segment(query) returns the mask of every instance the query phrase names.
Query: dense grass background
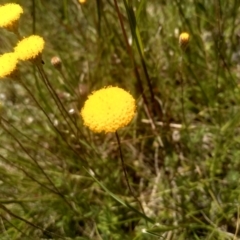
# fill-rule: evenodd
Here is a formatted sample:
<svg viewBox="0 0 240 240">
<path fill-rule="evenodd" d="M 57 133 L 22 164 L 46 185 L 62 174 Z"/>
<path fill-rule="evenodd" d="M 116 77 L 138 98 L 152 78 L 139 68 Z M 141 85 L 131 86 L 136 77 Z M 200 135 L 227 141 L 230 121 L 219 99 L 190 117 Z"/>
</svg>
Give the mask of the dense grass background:
<svg viewBox="0 0 240 240">
<path fill-rule="evenodd" d="M 239 195 L 240 143 L 239 131 L 240 113 L 239 65 L 240 55 L 240 1 L 215 0 L 211 1 L 189 0 L 184 1 L 144 0 L 136 1 L 88 0 L 82 5 L 76 0 L 20 0 L 15 2 L 23 5 L 24 13 L 20 21 L 19 30 L 23 36 L 38 34 L 46 40 L 46 46 L 43 54 L 44 68 L 53 92 L 49 91 L 36 67 L 29 63 L 22 63 L 19 67 L 21 74 L 19 81 L 4 80 L 0 82 L 1 117 L 0 174 L 0 240 L 27 239 L 94 239 L 98 240 L 163 239 L 169 240 L 240 239 L 239 225 L 240 219 Z M 119 148 L 114 134 L 94 134 L 83 126 L 79 112 L 89 92 L 108 85 L 120 86 L 132 93 L 137 101 L 137 115 L 129 126 L 119 131 L 123 155 L 131 185 L 145 212 L 143 212 L 127 187 L 119 155 Z M 0 30 L 0 53 L 11 52 L 18 40 L 12 33 Z M 178 36 L 185 30 L 191 36 L 188 48 L 184 51 L 179 47 Z M 62 72 L 57 71 L 50 63 L 53 56 L 59 56 L 62 61 Z"/>
</svg>

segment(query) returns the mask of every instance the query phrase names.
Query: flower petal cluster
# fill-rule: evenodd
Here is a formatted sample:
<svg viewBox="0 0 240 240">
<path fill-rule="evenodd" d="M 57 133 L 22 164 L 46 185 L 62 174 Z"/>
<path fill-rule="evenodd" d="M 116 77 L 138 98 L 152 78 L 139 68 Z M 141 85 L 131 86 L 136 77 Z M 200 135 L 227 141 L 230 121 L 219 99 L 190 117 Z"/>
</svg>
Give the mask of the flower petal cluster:
<svg viewBox="0 0 240 240">
<path fill-rule="evenodd" d="M 14 49 L 15 52 L 20 60 L 26 61 L 28 60 L 33 61 L 37 59 L 41 58 L 41 54 L 44 48 L 45 43 L 43 38 L 37 35 L 32 35 L 30 36 L 25 38 L 20 41 Z"/>
<path fill-rule="evenodd" d="M 84 121 L 84 125 L 89 127 L 92 131 L 97 132 L 105 132 L 105 133 L 118 131 L 118 129 L 128 125 L 133 118 L 135 114 L 136 106 L 135 100 L 132 95 L 123 89 L 118 87 L 109 86 L 99 90 L 92 93 L 88 98 L 83 107 L 81 111 L 81 115 Z"/>
<path fill-rule="evenodd" d="M 0 56 L 0 78 L 10 77 L 14 75 L 14 74 L 17 69 L 17 65 L 18 61 L 17 57 L 15 53 L 6 53 Z"/>
<path fill-rule="evenodd" d="M 7 4 L 0 6 L 0 27 L 5 28 L 12 31 L 12 29 L 13 31 L 16 27 L 17 29 L 18 21 L 20 17 L 23 12 L 23 10 L 21 6 L 17 4 L 13 3 L 8 3 L 10 4 Z"/>
</svg>

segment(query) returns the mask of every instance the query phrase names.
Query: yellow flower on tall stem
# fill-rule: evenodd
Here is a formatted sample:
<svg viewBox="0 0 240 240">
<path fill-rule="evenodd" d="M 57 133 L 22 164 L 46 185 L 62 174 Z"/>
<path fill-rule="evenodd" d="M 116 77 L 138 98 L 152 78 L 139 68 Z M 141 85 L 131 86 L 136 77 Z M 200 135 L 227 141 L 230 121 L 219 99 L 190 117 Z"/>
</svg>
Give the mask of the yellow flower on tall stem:
<svg viewBox="0 0 240 240">
<path fill-rule="evenodd" d="M 116 132 L 118 129 L 128 125 L 133 118 L 135 114 L 136 107 L 135 100 L 130 93 L 121 88 L 117 87 L 111 86 L 104 88 L 94 92 L 90 95 L 88 99 L 85 103 L 81 111 L 81 115 L 83 119 L 85 125 L 89 127 L 92 131 L 97 132 L 106 132 L 104 133 L 112 132 Z"/>
<path fill-rule="evenodd" d="M 182 32 L 179 37 L 179 44 L 181 48 L 185 50 L 188 45 L 190 39 L 190 35 L 186 32 Z"/>
<path fill-rule="evenodd" d="M 134 193 L 130 185 L 122 153 L 120 139 L 117 130 L 128 125 L 134 117 L 136 109 L 136 104 L 135 100 L 132 95 L 123 89 L 118 87 L 108 86 L 92 93 L 85 102 L 84 106 L 81 111 L 81 115 L 83 119 L 85 125 L 95 132 L 102 132 L 109 133 L 113 132 L 115 133 L 119 149 L 120 157 L 123 170 L 128 187 L 131 194 L 134 198 L 139 204 L 142 211 L 144 214 L 144 210 L 141 203 Z"/>
<path fill-rule="evenodd" d="M 0 56 L 0 78 L 16 78 L 17 72 L 17 65 L 18 61 L 17 57 L 15 53 L 6 53 Z"/>
<path fill-rule="evenodd" d="M 18 42 L 17 46 L 14 49 L 15 52 L 20 60 L 25 61 L 30 61 L 40 63 L 42 59 L 42 52 L 44 48 L 45 42 L 43 38 L 37 35 L 32 35 L 30 36 L 25 38 Z"/>
<path fill-rule="evenodd" d="M 17 4 L 13 3 L 10 3 L 0 6 L 0 27 L 16 33 L 17 35 L 18 33 L 18 22 L 20 17 L 23 12 L 23 10 L 21 6 Z"/>
</svg>

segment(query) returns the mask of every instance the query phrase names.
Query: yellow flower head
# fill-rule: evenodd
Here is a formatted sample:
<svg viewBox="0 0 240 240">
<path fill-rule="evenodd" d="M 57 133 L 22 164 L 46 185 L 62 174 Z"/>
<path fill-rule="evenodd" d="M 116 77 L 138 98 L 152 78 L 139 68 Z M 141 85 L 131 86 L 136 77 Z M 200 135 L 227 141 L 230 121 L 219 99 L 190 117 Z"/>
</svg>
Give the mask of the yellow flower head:
<svg viewBox="0 0 240 240">
<path fill-rule="evenodd" d="M 0 6 L 0 27 L 5 28 L 11 31 L 15 31 L 17 29 L 18 25 L 18 21 L 20 17 L 20 16 L 23 12 L 23 10 L 21 6 L 17 4 L 12 3 L 8 3 L 10 4 L 7 4 Z"/>
<path fill-rule="evenodd" d="M 40 59 L 41 59 L 41 54 L 44 48 L 45 43 L 42 37 L 36 35 L 32 35 L 20 41 L 14 49 L 18 57 L 18 59 L 25 61 L 30 60 L 30 61 L 34 61 Z"/>
<path fill-rule="evenodd" d="M 179 37 L 179 41 L 180 47 L 186 48 L 186 46 L 187 46 L 189 42 L 190 36 L 187 32 L 182 32 L 184 33 L 181 33 Z"/>
<path fill-rule="evenodd" d="M 0 78 L 11 77 L 14 75 L 17 69 L 17 65 L 18 61 L 17 57 L 15 53 L 6 53 L 0 56 Z"/>
<path fill-rule="evenodd" d="M 87 1 L 85 0 L 79 0 L 80 5 L 81 3 L 85 3 Z"/>
<path fill-rule="evenodd" d="M 81 111 L 81 115 L 84 121 L 84 125 L 88 126 L 92 131 L 97 132 L 114 132 L 120 128 L 124 127 L 124 126 L 128 125 L 133 118 L 135 114 L 136 107 L 135 100 L 128 92 L 123 89 L 116 87 L 109 86 L 109 87 L 104 88 L 94 92 L 89 96 L 87 101 L 85 102 L 84 106 Z"/>
</svg>

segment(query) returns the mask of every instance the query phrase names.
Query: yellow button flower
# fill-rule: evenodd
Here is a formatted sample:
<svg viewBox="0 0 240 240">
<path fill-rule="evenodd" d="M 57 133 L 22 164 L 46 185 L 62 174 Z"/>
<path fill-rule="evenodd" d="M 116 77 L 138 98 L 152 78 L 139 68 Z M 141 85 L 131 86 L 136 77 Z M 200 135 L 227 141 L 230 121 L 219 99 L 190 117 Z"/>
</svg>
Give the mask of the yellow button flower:
<svg viewBox="0 0 240 240">
<path fill-rule="evenodd" d="M 184 33 L 181 33 L 179 37 L 179 41 L 180 47 L 185 48 L 187 47 L 185 46 L 187 46 L 189 42 L 190 36 L 187 32 L 182 32 Z"/>
<path fill-rule="evenodd" d="M 14 49 L 19 59 L 24 61 L 31 60 L 29 61 L 41 60 L 41 54 L 44 48 L 45 43 L 42 37 L 41 37 L 37 35 L 32 35 L 20 41 Z"/>
<path fill-rule="evenodd" d="M 133 118 L 135 114 L 136 107 L 135 100 L 128 92 L 123 89 L 116 87 L 109 86 L 109 87 L 104 88 L 94 92 L 89 96 L 87 101 L 85 102 L 84 106 L 81 111 L 81 115 L 83 119 L 85 125 L 89 127 L 92 131 L 97 132 L 105 132 L 105 133 L 118 131 L 118 129 L 128 125 Z"/>
<path fill-rule="evenodd" d="M 20 16 L 23 12 L 23 10 L 21 6 L 17 4 L 12 3 L 8 3 L 10 4 L 7 4 L 0 6 L 0 27 L 5 28 L 11 31 L 15 31 L 17 29 L 18 25 L 18 21 L 20 17 Z"/>
<path fill-rule="evenodd" d="M 14 53 L 6 53 L 0 56 L 0 78 L 11 77 L 13 77 L 15 74 L 16 73 L 18 60 L 16 54 Z"/>
</svg>

